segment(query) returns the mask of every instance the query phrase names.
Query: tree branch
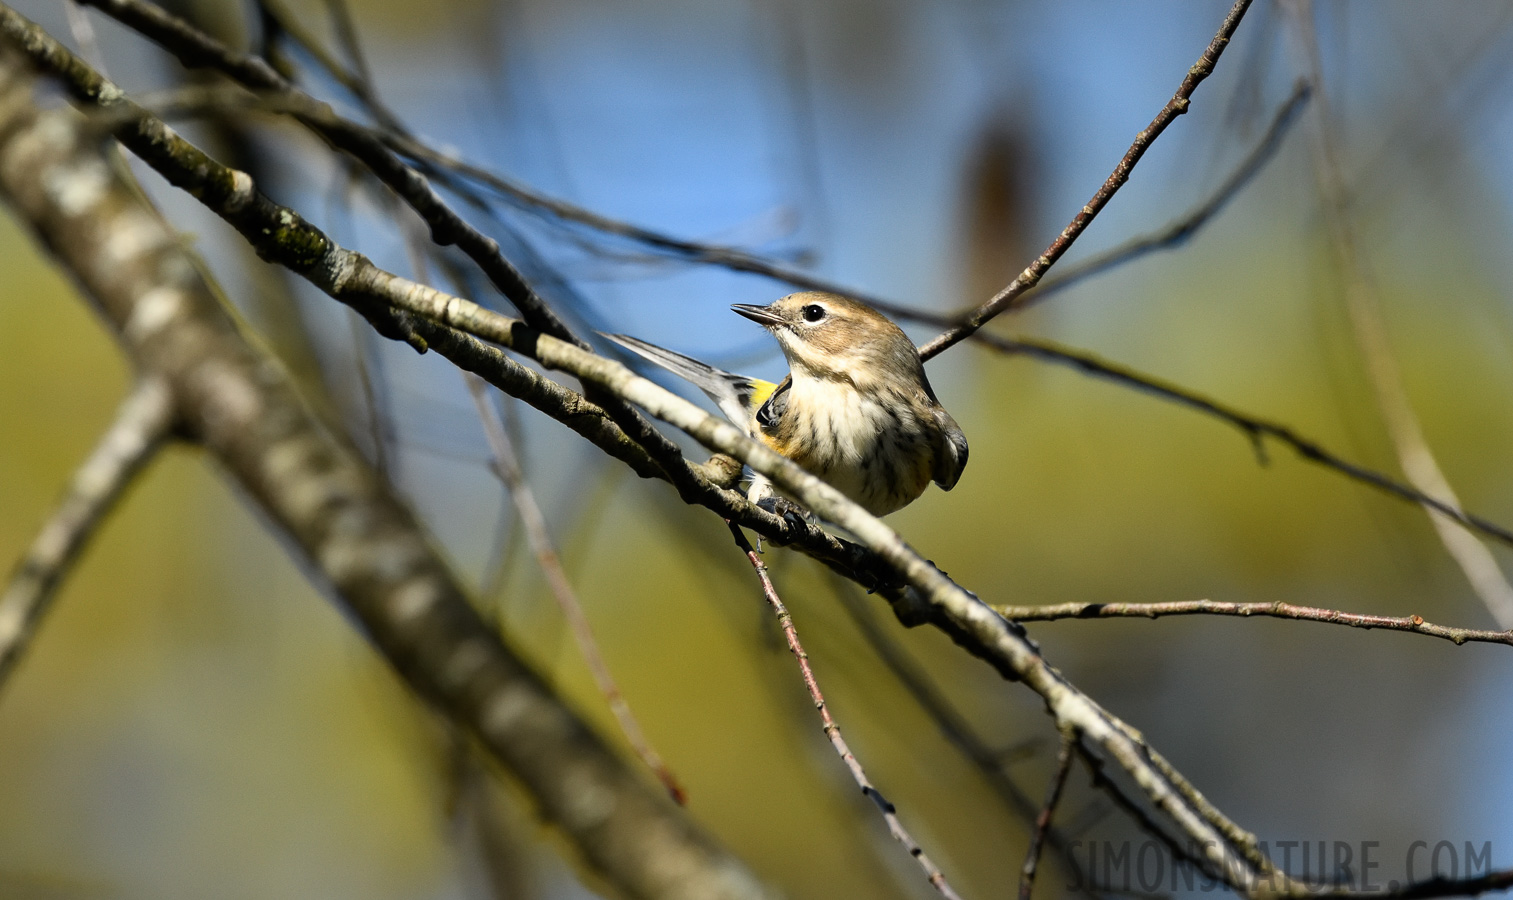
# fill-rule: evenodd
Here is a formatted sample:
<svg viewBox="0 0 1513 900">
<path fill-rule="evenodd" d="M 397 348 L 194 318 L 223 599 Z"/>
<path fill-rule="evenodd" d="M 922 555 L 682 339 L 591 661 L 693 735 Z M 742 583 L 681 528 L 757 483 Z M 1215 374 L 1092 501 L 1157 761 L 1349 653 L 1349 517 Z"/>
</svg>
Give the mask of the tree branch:
<svg viewBox="0 0 1513 900">
<path fill-rule="evenodd" d="M 1018 627 L 998 616 L 909 547 L 896 533 L 827 484 L 730 425 L 614 362 L 465 300 L 386 272 L 359 254 L 341 248 L 295 213 L 261 196 L 246 174 L 227 170 L 177 137 L 29 22 L 0 3 L 0 29 L 62 79 L 73 94 L 85 102 L 136 112 L 135 122 L 116 131 L 119 139 L 176 185 L 185 188 L 231 223 L 268 259 L 284 264 L 336 299 L 354 306 L 402 336 L 415 335 L 413 321 L 428 320 L 497 343 L 595 386 L 605 394 L 634 404 L 692 436 L 706 447 L 751 466 L 823 518 L 845 528 L 913 590 L 892 595 L 895 613 L 908 625 L 928 621 L 1011 680 L 1021 680 L 1041 695 L 1060 727 L 1071 727 L 1099 746 L 1130 773 L 1150 801 L 1199 846 L 1228 883 L 1240 886 L 1252 873 L 1251 864 L 1226 841 L 1216 825 L 1191 806 L 1170 780 L 1152 765 L 1142 745 L 1130 739 L 1119 722 L 1050 667 Z M 824 530 L 807 526 L 778 532 L 795 538 Z"/>
<path fill-rule="evenodd" d="M 495 470 L 504 484 L 527 536 L 527 540 L 551 592 L 571 630 L 580 653 L 633 751 L 658 778 L 678 805 L 686 805 L 686 795 L 678 780 L 648 739 L 625 699 L 601 653 L 591 625 L 564 570 L 547 528 L 545 517 L 524 477 L 519 459 L 495 407 L 490 403 L 484 381 L 476 376 L 466 375 L 467 385 L 476 405 L 494 458 Z"/>
<path fill-rule="evenodd" d="M 1036 285 L 1056 261 L 1069 249 L 1128 179 L 1133 169 L 1151 145 L 1175 118 L 1187 112 L 1195 89 L 1210 75 L 1249 6 L 1252 0 L 1236 0 L 1214 37 L 1198 61 L 1191 67 L 1174 95 L 1146 128 L 1139 133 L 1127 152 L 1091 199 L 1042 253 L 1007 286 L 983 304 L 960 317 L 958 323 L 920 348 L 920 357 L 926 361 L 968 337 L 1001 312 L 1021 305 L 1019 298 Z"/>
<path fill-rule="evenodd" d="M 578 342 L 567 326 L 502 254 L 497 242 L 483 234 L 452 210 L 421 174 L 401 160 L 366 129 L 347 125 L 330 113 L 329 107 L 298 90 L 261 58 L 232 51 L 183 20 L 144 0 L 79 0 L 98 9 L 160 44 L 188 67 L 211 67 L 221 70 L 248 88 L 273 95 L 323 137 L 361 162 L 400 197 L 429 225 L 433 241 L 442 246 L 455 245 L 477 264 L 487 277 L 533 326 L 551 335 Z"/>
<path fill-rule="evenodd" d="M 1281 423 L 1252 415 L 1169 382 L 1102 359 L 1093 354 L 1047 340 L 1027 337 L 1002 337 L 986 332 L 977 332 L 976 338 L 999 352 L 1024 355 L 1074 368 L 1084 373 L 1144 392 L 1212 416 L 1237 428 L 1249 438 L 1264 464 L 1264 438 L 1273 439 L 1287 446 L 1304 459 L 1413 504 L 1420 505 L 1499 542 L 1513 546 L 1513 530 L 1439 499 L 1377 471 L 1345 460 Z"/>
<path fill-rule="evenodd" d="M 78 118 L 69 112 L 40 113 L 30 99 L 31 79 L 23 74 L 6 40 L 0 52 L 0 192 L 94 300 L 135 363 L 170 386 L 185 434 L 204 445 L 363 626 L 373 642 L 410 686 L 468 729 L 510 770 L 595 869 L 627 896 L 645 898 L 754 898 L 770 896 L 749 871 L 612 753 L 480 619 L 416 522 L 353 449 L 320 426 L 277 365 L 242 337 L 179 240 L 107 163 L 98 146 L 83 140 Z M 16 14 L 0 6 L 0 22 L 15 25 Z"/>
<path fill-rule="evenodd" d="M 1031 900 L 1039 860 L 1043 846 L 1050 831 L 1052 819 L 1070 772 L 1076 738 L 1070 733 L 1062 736 L 1056 764 L 1044 803 L 1033 824 L 1033 830 L 1021 871 L 1018 896 L 1019 900 Z"/>
<path fill-rule="evenodd" d="M 859 761 L 842 736 L 838 725 L 831 714 L 809 663 L 809 658 L 799 639 L 791 616 L 777 593 L 764 563 L 738 526 L 733 523 L 727 523 L 734 540 L 753 567 L 760 582 L 764 597 L 773 610 L 783 631 L 789 650 L 797 660 L 804 683 L 820 716 L 826 737 L 863 794 L 877 806 L 891 835 L 909 854 L 924 872 L 928 881 L 942 896 L 955 900 L 960 899 L 937 866 L 926 855 L 923 849 L 903 825 L 893 804 L 871 783 Z"/>
<path fill-rule="evenodd" d="M 72 478 L 63 499 L 16 566 L 0 600 L 0 689 L 4 686 L 33 637 L 57 589 L 89 540 L 130 484 L 156 454 L 171 430 L 173 413 L 170 392 L 161 380 L 151 376 L 138 382 L 119 409 L 115 420 Z"/>
<path fill-rule="evenodd" d="M 1470 642 L 1484 642 L 1513 646 L 1513 631 L 1491 631 L 1435 625 L 1416 615 L 1400 617 L 1349 613 L 1333 609 L 1302 606 L 1281 602 L 1227 602 L 1204 600 L 1143 603 L 1105 603 L 1075 602 L 1044 606 L 993 606 L 995 610 L 1007 618 L 1020 622 L 1105 618 L 1155 618 L 1180 615 L 1207 615 L 1278 618 L 1334 624 L 1365 629 L 1381 629 L 1423 634 L 1451 641 L 1458 645 Z"/>
</svg>

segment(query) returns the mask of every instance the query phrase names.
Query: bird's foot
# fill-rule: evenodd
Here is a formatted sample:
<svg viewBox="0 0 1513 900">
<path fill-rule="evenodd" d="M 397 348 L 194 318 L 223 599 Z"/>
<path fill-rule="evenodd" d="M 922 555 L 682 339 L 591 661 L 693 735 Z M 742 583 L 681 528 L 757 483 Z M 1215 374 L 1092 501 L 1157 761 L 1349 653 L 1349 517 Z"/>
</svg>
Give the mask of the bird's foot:
<svg viewBox="0 0 1513 900">
<path fill-rule="evenodd" d="M 756 505 L 760 508 L 784 519 L 790 534 L 796 536 L 803 533 L 810 524 L 814 524 L 817 520 L 810 511 L 801 505 L 781 496 L 768 496 L 757 501 Z"/>
</svg>

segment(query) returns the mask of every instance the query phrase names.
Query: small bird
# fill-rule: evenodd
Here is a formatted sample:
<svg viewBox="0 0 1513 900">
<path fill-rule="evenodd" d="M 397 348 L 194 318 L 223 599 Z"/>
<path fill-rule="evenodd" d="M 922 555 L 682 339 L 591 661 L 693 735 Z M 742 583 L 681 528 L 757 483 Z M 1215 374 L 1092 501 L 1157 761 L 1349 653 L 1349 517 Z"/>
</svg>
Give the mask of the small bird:
<svg viewBox="0 0 1513 900">
<path fill-rule="evenodd" d="M 605 336 L 697 386 L 715 402 L 723 414 L 753 437 L 825 481 L 872 514 L 882 517 L 918 499 L 930 481 L 949 491 L 959 480 L 968 458 L 968 445 L 961 428 L 939 403 L 927 379 L 916 347 L 896 324 L 863 303 L 829 292 L 804 292 L 787 295 L 768 306 L 734 304 L 733 311 L 764 326 L 779 341 L 791 373 L 778 384 L 724 371 L 692 358 L 625 335 Z M 783 514 L 791 511 L 766 478 L 757 474 L 747 496 L 766 509 Z"/>
</svg>

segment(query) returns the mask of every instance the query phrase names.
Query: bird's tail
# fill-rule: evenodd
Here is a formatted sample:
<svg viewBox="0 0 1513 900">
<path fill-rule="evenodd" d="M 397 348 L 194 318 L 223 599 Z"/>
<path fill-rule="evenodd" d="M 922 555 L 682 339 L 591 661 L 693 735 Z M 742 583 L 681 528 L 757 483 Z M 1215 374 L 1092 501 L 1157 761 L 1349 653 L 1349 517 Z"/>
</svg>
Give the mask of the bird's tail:
<svg viewBox="0 0 1513 900">
<path fill-rule="evenodd" d="M 755 409 L 771 395 L 776 385 L 770 382 L 725 371 L 693 358 L 626 335 L 600 333 L 605 337 L 695 385 L 714 401 L 723 414 L 742 429 L 749 429 L 751 415 Z"/>
</svg>

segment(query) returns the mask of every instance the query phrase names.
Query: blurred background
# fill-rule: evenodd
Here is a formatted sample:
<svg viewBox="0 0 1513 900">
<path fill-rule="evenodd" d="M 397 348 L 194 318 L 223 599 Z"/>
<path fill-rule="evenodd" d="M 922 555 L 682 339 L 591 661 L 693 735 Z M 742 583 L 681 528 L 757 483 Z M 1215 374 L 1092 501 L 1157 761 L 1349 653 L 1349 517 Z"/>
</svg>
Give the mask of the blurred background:
<svg viewBox="0 0 1513 900">
<path fill-rule="evenodd" d="M 427 141 L 569 202 L 685 238 L 741 246 L 899 303 L 940 314 L 983 301 L 1029 263 L 1091 195 L 1209 43 L 1225 3 L 796 1 L 350 0 L 350 13 L 381 99 Z M 175 448 L 152 466 L 84 557 L 0 703 L 0 897 L 601 897 L 505 776 L 481 778 L 203 455 Z M 990 328 L 1074 345 L 1293 427 L 1351 460 L 1400 476 L 1352 327 L 1329 215 L 1347 220 L 1426 440 L 1467 509 L 1513 524 L 1513 315 L 1513 177 L 1513 7 L 1501 2 L 1256 2 L 1214 74 L 1067 258 L 1071 262 L 1161 227 L 1210 195 L 1257 144 L 1300 77 L 1323 80 L 1258 177 L 1188 242 L 1083 282 Z M 909 542 L 988 602 L 1279 601 L 1496 628 L 1422 511 L 1269 446 L 1265 464 L 1233 427 L 1126 388 L 966 342 L 929 364 L 934 388 L 971 439 L 971 465 L 952 494 L 934 491 L 888 520 Z M 1206 618 L 1032 624 L 1052 664 L 1143 734 L 1226 812 L 1267 841 L 1378 842 L 1379 882 L 1401 877 L 1413 841 L 1466 843 L 1513 866 L 1508 647 L 1286 621 Z M 933 895 L 831 753 L 750 570 L 716 517 L 633 475 L 542 415 L 504 404 L 565 563 L 629 704 L 688 791 L 691 812 L 791 898 L 915 898 Z M 382 341 L 337 305 L 256 260 L 224 225 L 144 172 L 143 182 L 206 256 L 244 317 L 407 498 L 516 644 L 612 741 L 620 739 L 518 530 L 462 377 L 443 360 Z M 795 553 L 766 553 L 845 736 L 928 852 L 966 898 L 1012 895 L 1029 828 L 1003 796 L 1005 778 L 1038 804 L 1057 742 L 1040 702 L 928 629 L 902 630 L 885 607 Z M 16 560 L 126 391 L 129 366 L 71 286 L 9 217 L 0 223 L 0 560 Z M 774 378 L 785 370 L 773 342 L 727 306 L 771 301 L 791 288 L 759 277 L 693 266 L 501 200 L 469 214 L 584 328 L 629 333 L 729 368 Z M 174 123 L 336 237 L 389 269 L 450 285 L 406 250 L 415 223 L 308 134 L 269 114 Z M 90 10 L 72 24 L 60 0 L 23 0 L 18 10 L 101 60 L 117 83 L 149 101 L 191 78 L 156 47 Z M 1078 768 L 1057 817 L 1072 840 L 1146 840 Z M 173 7 L 240 47 L 262 46 L 270 18 L 235 0 L 184 0 Z M 998 754 L 991 776 L 959 750 L 898 674 L 902 664 Z M 275 45 L 309 90 L 358 117 L 362 109 L 295 41 Z M 339 16 L 310 0 L 281 11 L 341 57 Z M 1318 178 L 1327 133 L 1348 201 L 1330 213 Z M 1036 889 L 1045 897 L 1073 893 L 1067 864 L 1053 855 Z"/>
</svg>

